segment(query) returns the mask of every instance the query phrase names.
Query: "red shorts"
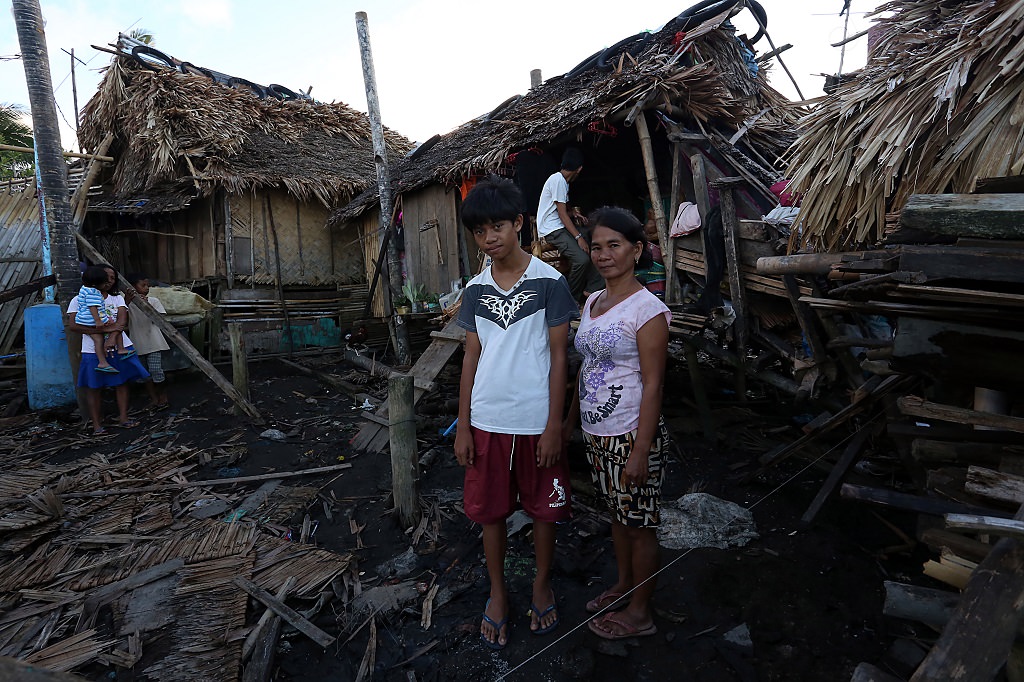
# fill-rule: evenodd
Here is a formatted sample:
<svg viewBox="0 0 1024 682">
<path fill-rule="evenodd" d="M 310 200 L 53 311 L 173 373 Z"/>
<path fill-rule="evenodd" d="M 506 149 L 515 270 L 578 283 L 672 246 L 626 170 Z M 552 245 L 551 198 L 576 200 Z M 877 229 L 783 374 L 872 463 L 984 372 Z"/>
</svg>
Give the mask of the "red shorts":
<svg viewBox="0 0 1024 682">
<path fill-rule="evenodd" d="M 554 466 L 542 468 L 537 465 L 535 454 L 540 435 L 517 435 L 492 433 L 471 427 L 475 449 L 474 464 L 466 467 L 464 491 L 464 510 L 469 519 L 482 525 L 503 522 L 519 505 L 535 521 L 556 522 L 569 520 L 571 499 L 569 469 L 566 457 L 562 456 Z"/>
</svg>

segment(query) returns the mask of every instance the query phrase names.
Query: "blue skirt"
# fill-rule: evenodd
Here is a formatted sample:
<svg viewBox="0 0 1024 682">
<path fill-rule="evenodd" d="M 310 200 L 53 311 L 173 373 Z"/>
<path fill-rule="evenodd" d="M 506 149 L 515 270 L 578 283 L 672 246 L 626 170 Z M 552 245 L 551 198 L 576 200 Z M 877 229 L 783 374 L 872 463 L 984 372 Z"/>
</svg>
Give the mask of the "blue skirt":
<svg viewBox="0 0 1024 682">
<path fill-rule="evenodd" d="M 137 354 L 125 359 L 116 353 L 108 354 L 107 359 L 110 365 L 120 371 L 116 373 L 110 373 L 97 371 L 98 363 L 97 355 L 93 353 L 82 353 L 77 386 L 98 389 L 118 386 L 130 381 L 146 379 L 150 376 L 139 360 Z"/>
</svg>

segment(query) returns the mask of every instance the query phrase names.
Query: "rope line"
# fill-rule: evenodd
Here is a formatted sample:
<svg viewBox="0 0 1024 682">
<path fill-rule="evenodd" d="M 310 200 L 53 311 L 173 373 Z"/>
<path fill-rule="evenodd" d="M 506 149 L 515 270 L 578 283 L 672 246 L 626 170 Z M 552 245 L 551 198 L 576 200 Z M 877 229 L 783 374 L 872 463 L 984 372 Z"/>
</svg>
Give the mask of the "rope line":
<svg viewBox="0 0 1024 682">
<path fill-rule="evenodd" d="M 635 590 L 654 579 L 684 558 L 696 548 L 690 548 L 661 568 L 645 580 L 632 588 L 621 597 L 575 626 L 544 647 L 527 658 L 505 673 L 495 679 L 500 682 L 541 656 L 593 620 L 608 612 L 615 603 L 620 603 L 632 594 Z M 775 494 L 801 476 L 808 470 L 834 451 L 845 444 L 856 435 L 856 431 L 847 436 L 838 443 L 798 471 L 752 504 L 744 508 L 749 511 Z M 866 428 L 885 414 L 884 409 L 866 422 L 861 428 Z M 736 519 L 732 519 L 715 531 L 719 533 L 725 530 Z"/>
</svg>

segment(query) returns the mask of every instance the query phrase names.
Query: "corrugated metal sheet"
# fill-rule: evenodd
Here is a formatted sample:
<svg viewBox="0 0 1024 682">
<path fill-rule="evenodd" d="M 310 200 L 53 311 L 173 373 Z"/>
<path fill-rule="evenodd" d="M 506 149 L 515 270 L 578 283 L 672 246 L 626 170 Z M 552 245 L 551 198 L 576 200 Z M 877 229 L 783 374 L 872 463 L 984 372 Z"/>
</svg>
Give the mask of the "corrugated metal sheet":
<svg viewBox="0 0 1024 682">
<path fill-rule="evenodd" d="M 0 292 L 26 283 L 42 275 L 42 232 L 39 202 L 33 185 L 11 186 L 0 185 Z M 0 353 L 8 353 L 12 347 L 22 326 L 24 309 L 37 298 L 37 294 L 32 294 L 0 305 Z"/>
</svg>

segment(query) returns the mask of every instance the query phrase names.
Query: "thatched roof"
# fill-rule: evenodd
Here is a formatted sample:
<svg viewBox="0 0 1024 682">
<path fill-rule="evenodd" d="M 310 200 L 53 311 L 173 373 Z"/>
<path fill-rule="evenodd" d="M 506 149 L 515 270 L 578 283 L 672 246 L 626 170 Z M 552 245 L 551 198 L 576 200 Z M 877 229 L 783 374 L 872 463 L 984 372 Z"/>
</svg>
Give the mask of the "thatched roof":
<svg viewBox="0 0 1024 682">
<path fill-rule="evenodd" d="M 877 242 L 883 238 L 887 215 L 899 212 L 913 193 L 972 192 L 977 179 L 1023 173 L 1024 161 L 1024 70 L 1020 61 L 1024 55 L 1024 3 L 1007 0 L 902 0 L 887 3 L 878 9 L 881 38 L 866 67 L 801 122 L 799 140 L 792 150 L 790 189 L 805 193 L 800 214 L 805 247 L 833 251 Z"/>
<path fill-rule="evenodd" d="M 231 89 L 200 74 L 184 74 L 171 69 L 147 70 L 130 57 L 115 57 L 97 91 L 83 111 L 79 135 L 85 148 L 94 150 L 109 131 L 116 135 L 109 152 L 115 159 L 113 195 L 123 198 L 176 195 L 207 195 L 220 187 L 237 194 L 263 187 L 283 187 L 302 201 L 317 199 L 330 208 L 346 201 L 376 180 L 370 129 L 366 115 L 340 103 L 323 104 L 307 100 L 280 101 L 272 98 L 260 99 L 250 90 Z M 393 154 L 403 155 L 411 146 L 405 137 L 386 130 L 388 146 Z"/>
<path fill-rule="evenodd" d="M 622 119 L 636 106 L 645 109 L 659 108 L 695 129 L 708 125 L 736 131 L 748 118 L 762 114 L 746 133 L 745 141 L 761 147 L 771 159 L 783 152 L 794 139 L 793 126 L 797 119 L 796 112 L 780 94 L 769 88 L 763 68 L 758 77 L 752 77 L 743 61 L 737 38 L 724 13 L 687 32 L 681 45 L 672 44 L 679 28 L 672 22 L 656 33 L 636 59 L 622 52 L 611 59 L 616 68 L 604 72 L 595 66 L 574 75 L 553 77 L 521 97 L 442 136 L 428 149 L 394 165 L 391 175 L 397 192 L 411 191 L 435 182 L 454 184 L 467 175 L 496 171 L 512 152 L 564 138 L 575 132 L 585 135 L 588 123 Z M 336 225 L 358 216 L 376 202 L 376 188 L 370 188 L 342 209 L 334 212 L 328 222 Z"/>
</svg>

